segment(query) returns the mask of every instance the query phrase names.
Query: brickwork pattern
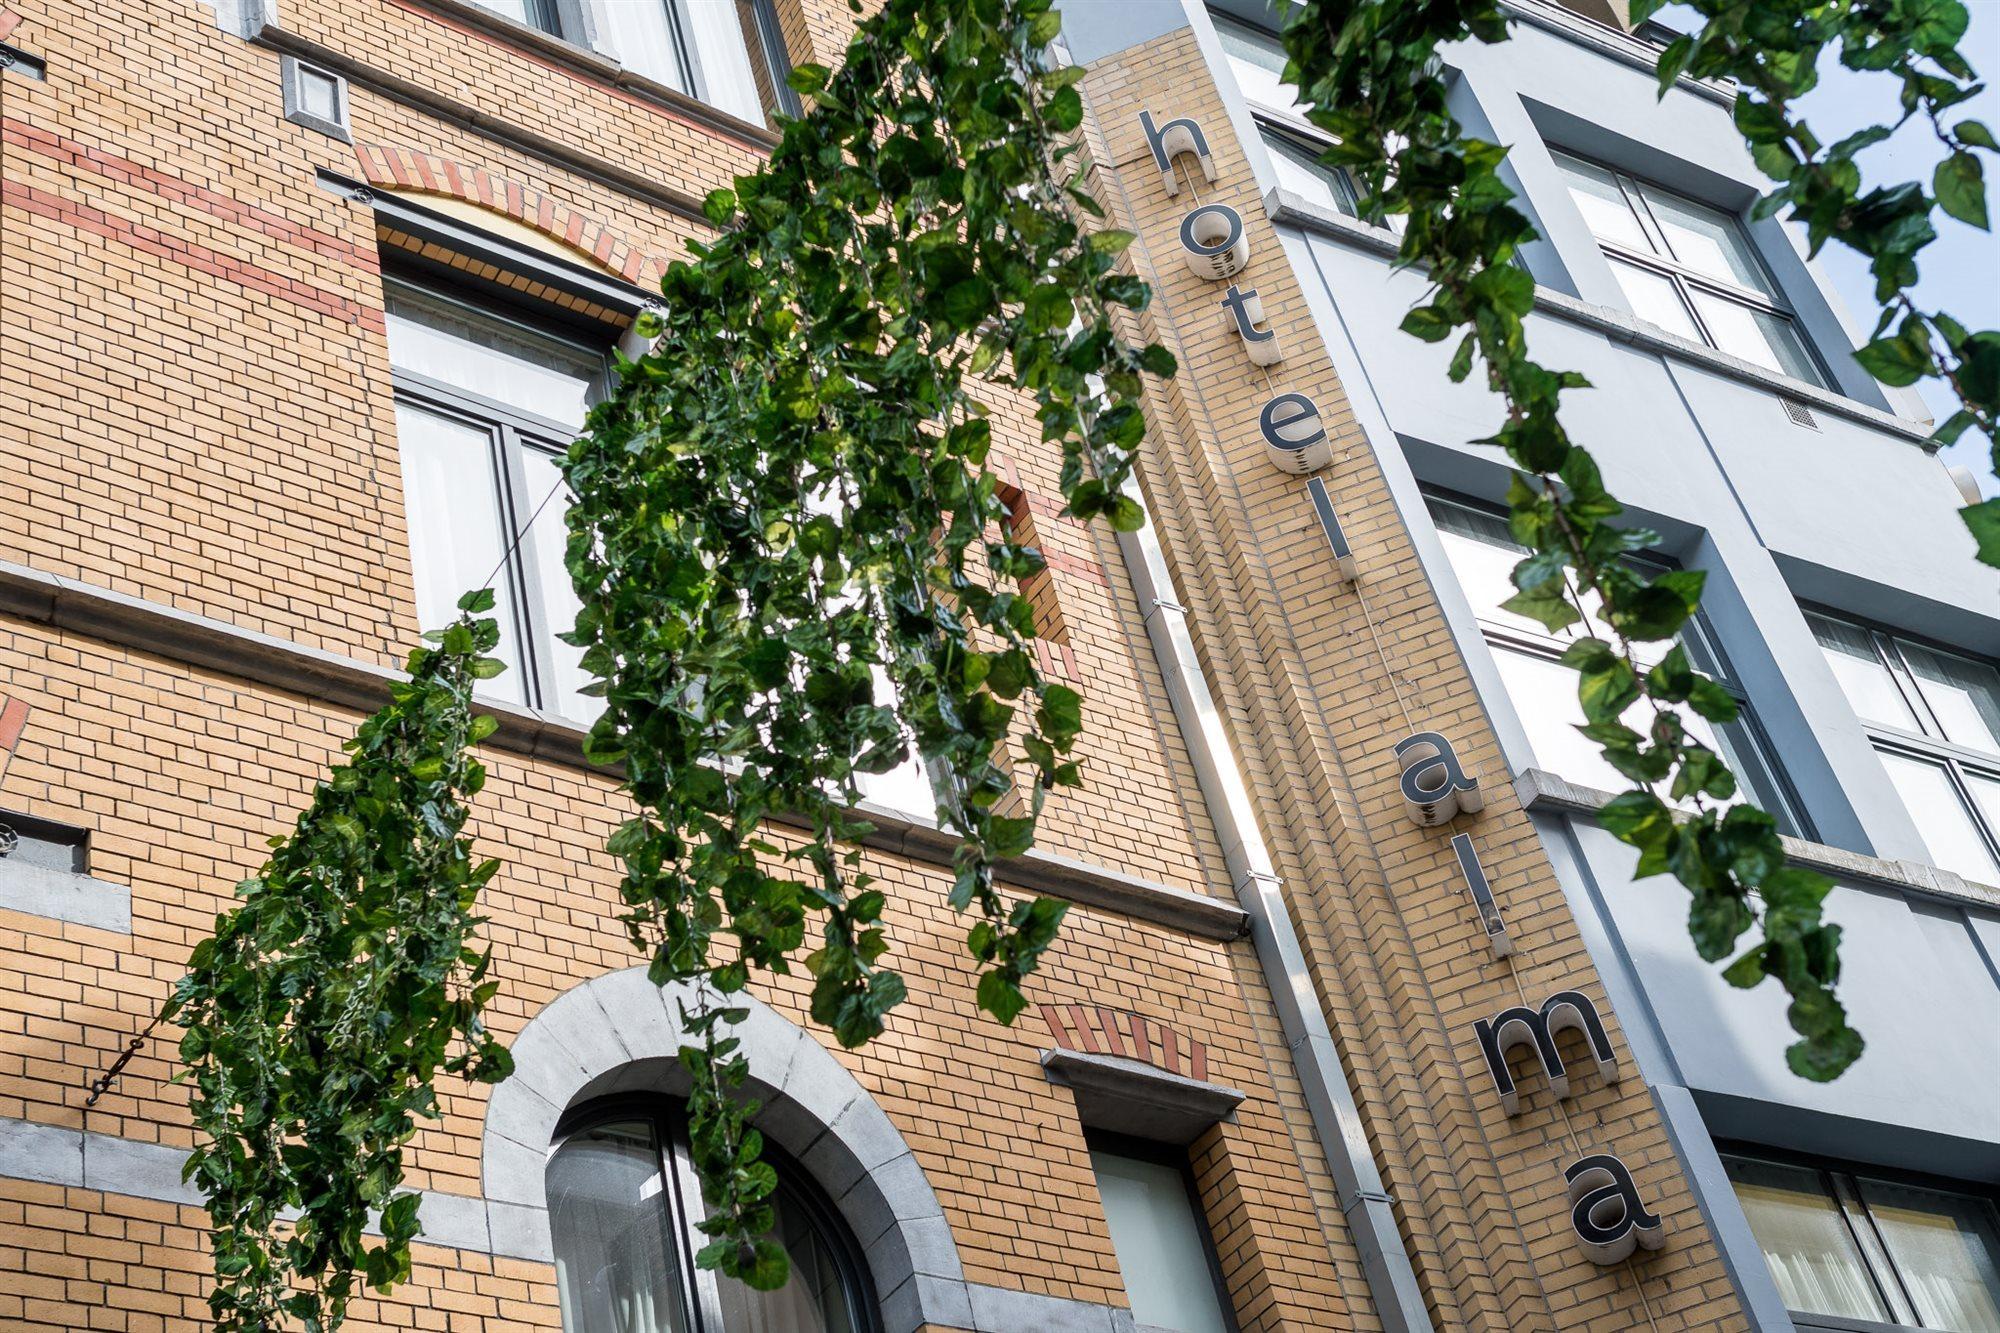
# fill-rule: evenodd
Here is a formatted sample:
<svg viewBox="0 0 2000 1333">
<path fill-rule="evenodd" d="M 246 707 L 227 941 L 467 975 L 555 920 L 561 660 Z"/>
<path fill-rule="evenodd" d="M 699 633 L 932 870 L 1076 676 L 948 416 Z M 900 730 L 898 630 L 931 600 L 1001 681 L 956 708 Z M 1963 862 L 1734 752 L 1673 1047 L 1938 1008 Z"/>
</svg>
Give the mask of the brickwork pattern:
<svg viewBox="0 0 2000 1333">
<path fill-rule="evenodd" d="M 416 631 L 383 314 L 380 234 L 371 211 L 314 185 L 319 171 L 491 208 L 645 282 L 701 230 L 684 205 L 754 164 L 762 139 L 709 127 L 415 0 L 286 0 L 285 29 L 374 73 L 349 88 L 356 148 L 283 120 L 276 51 L 223 34 L 201 0 L 118 0 L 86 10 L 60 0 L 22 0 L 18 40 L 50 60 L 49 81 L 5 83 L 0 247 L 0 484 L 0 558 L 375 663 L 397 662 Z M 0 616 L 0 684 L 31 711 L 0 785 L 0 805 L 87 828 L 93 877 L 131 887 L 131 935 L 0 911 L 0 1116 L 185 1148 L 190 1141 L 168 1033 L 86 1114 L 84 1085 L 146 1020 L 239 878 L 253 871 L 357 722 L 351 712 L 111 643 Z M 1071 1097 L 1039 1068 L 1048 1035 L 1032 1018 L 1004 1030 L 974 1011 L 962 921 L 943 907 L 948 871 L 901 857 L 871 855 L 867 869 L 896 890 L 892 936 L 913 996 L 883 1041 L 840 1057 L 896 1122 L 937 1189 L 971 1282 L 1120 1305 L 1124 1298 Z M 1031 992 L 1038 1003 L 1112 1013 L 1120 1040 L 1139 1043 L 1248 1094 L 1240 1111 L 1201 1142 L 1197 1174 L 1245 1330 L 1348 1327 L 1360 1272 L 1252 951 L 1078 908 Z M 1196 892 L 1231 893 L 1115 543 L 1059 514 L 1056 458 L 1023 401 L 993 395 L 997 463 L 1050 562 L 1030 592 L 1052 633 L 1049 667 L 1086 684 L 1085 790 L 1051 802 L 1041 842 L 1052 851 Z M 487 899 L 503 1036 L 577 982 L 630 964 L 605 837 L 625 813 L 609 779 L 547 760 L 494 753 L 472 834 L 507 865 Z M 0 1270 L 30 1275 L 0 1291 L 0 1328 L 197 1329 L 203 1310 L 200 1211 L 113 1195 L 0 1181 Z M 552 1273 L 543 1266 L 425 1246 L 410 1287 L 359 1312 L 355 1328 L 553 1328 Z M 445 1088 L 443 1118 L 415 1141 L 413 1186 L 476 1195 L 483 1089 Z M 794 60 L 836 60 L 854 18 L 841 0 L 778 4 Z M 645 198 L 533 148 L 538 136 L 657 184 Z M 803 1024 L 804 989 L 793 979 L 765 997 Z M 396 90 L 406 82 L 463 109 L 448 117 Z"/>
<path fill-rule="evenodd" d="M 1557 1107 L 1544 1083 L 1528 1079 L 1524 1115 L 1504 1118 L 1470 1036 L 1474 1020 L 1560 988 L 1580 988 L 1610 1012 L 1557 881 L 1508 784 L 1499 750 L 1368 443 L 1354 421 L 1190 30 L 1126 51 L 1084 81 L 1112 213 L 1142 238 L 1127 254 L 1156 292 L 1145 326 L 1179 356 L 1183 373 L 1155 395 L 1144 472 L 1146 489 L 1220 705 L 1230 715 L 1263 830 L 1292 895 L 1289 903 L 1436 1323 L 1442 1328 L 1741 1327 L 1728 1280 L 1643 1085 L 1584 1076 L 1572 1101 Z M 1598 1149 L 1619 1152 L 1668 1226 L 1668 1248 L 1625 1269 L 1596 1269 L 1574 1249 L 1560 1175 L 1566 1163 Z M 1242 213 L 1253 258 L 1234 283 L 1258 290 L 1287 358 L 1270 369 L 1253 366 L 1219 307 L 1226 284 L 1195 276 L 1179 258 L 1178 225 L 1189 209 L 1219 200 Z M 1287 389 L 1311 396 L 1337 449 L 1327 480 L 1361 574 L 1355 586 L 1341 583 L 1300 479 L 1269 464 L 1257 425 L 1262 403 Z M 1488 789 L 1487 811 L 1455 829 L 1419 829 L 1402 813 L 1392 746 L 1415 730 L 1444 731 Z M 1183 157 L 1180 194 L 1167 194 L 1137 120 L 1140 111 L 1199 120 L 1218 168 L 1212 184 Z M 1521 952 L 1512 963 L 1491 958 L 1447 841 L 1470 830 Z"/>
</svg>

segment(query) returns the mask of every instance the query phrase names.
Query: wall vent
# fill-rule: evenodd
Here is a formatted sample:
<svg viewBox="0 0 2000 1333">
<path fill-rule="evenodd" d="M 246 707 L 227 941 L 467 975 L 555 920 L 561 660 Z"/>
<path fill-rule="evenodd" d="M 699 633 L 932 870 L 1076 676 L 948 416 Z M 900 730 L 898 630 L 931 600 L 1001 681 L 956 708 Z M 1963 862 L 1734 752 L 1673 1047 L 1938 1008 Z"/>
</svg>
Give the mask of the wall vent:
<svg viewBox="0 0 2000 1333">
<path fill-rule="evenodd" d="M 1811 410 L 1806 404 L 1789 398 L 1781 399 L 1784 411 L 1791 422 L 1795 425 L 1814 430 L 1819 430 L 1816 419 Z"/>
</svg>

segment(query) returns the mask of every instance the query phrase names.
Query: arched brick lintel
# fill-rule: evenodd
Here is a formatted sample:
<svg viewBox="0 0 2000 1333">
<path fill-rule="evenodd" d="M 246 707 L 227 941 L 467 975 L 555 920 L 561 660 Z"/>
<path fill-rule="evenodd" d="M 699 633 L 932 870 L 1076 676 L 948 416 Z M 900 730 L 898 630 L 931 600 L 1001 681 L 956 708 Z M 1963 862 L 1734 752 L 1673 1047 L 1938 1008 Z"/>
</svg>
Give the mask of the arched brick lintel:
<svg viewBox="0 0 2000 1333">
<path fill-rule="evenodd" d="M 525 183 L 466 162 L 396 146 L 357 142 L 354 148 L 366 182 L 379 188 L 443 195 L 499 213 L 542 234 L 637 285 L 654 290 L 672 260 L 666 254 L 646 248 L 604 219 L 575 210 Z"/>
</svg>

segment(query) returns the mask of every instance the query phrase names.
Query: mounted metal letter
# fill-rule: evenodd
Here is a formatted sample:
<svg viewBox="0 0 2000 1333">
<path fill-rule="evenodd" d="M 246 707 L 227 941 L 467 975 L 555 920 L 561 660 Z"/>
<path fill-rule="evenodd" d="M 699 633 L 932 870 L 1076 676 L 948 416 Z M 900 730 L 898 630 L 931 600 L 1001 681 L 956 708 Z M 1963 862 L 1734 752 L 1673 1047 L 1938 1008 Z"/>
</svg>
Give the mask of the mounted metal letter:
<svg viewBox="0 0 2000 1333">
<path fill-rule="evenodd" d="M 1436 732 L 1421 732 L 1408 737 L 1394 747 L 1401 771 L 1400 787 L 1408 815 L 1420 826 L 1430 827 L 1447 823 L 1462 813 L 1475 813 L 1483 808 L 1483 797 L 1476 779 L 1467 776 L 1449 740 Z"/>
<path fill-rule="evenodd" d="M 1451 845 L 1460 865 L 1461 871 L 1480 917 L 1490 947 L 1495 958 L 1503 958 L 1515 952 L 1511 939 L 1469 834 L 1459 834 L 1452 838 Z"/>
<path fill-rule="evenodd" d="M 1512 1117 L 1520 1113 L 1520 1098 L 1508 1061 L 1509 1052 L 1524 1045 L 1535 1051 L 1558 1100 L 1572 1095 L 1567 1070 L 1556 1043 L 1554 1034 L 1567 1030 L 1583 1032 L 1589 1052 L 1607 1083 L 1615 1083 L 1622 1077 L 1614 1050 L 1594 1003 L 1580 991 L 1565 990 L 1548 997 L 1538 1011 L 1524 1006 L 1510 1007 L 1492 1018 L 1475 1021 L 1474 1030 L 1506 1115 Z"/>
<path fill-rule="evenodd" d="M 1322 424 L 1317 405 L 1303 393 L 1287 392 L 1267 401 L 1260 413 L 1260 428 L 1270 461 L 1282 470 L 1296 474 L 1306 474 L 1325 468 L 1332 460 L 1332 443 Z"/>
<path fill-rule="evenodd" d="M 1333 507 L 1323 480 L 1316 476 L 1308 479 L 1307 488 L 1335 559 L 1337 571 L 1344 582 L 1352 582 L 1356 572 L 1352 553 Z"/>
<path fill-rule="evenodd" d="M 1664 1229 L 1660 1218 L 1645 1208 L 1629 1170 L 1616 1156 L 1601 1153 L 1583 1158 L 1565 1169 L 1573 1228 L 1584 1254 L 1600 1266 L 1622 1263 L 1639 1246 L 1655 1251 L 1664 1245 Z"/>
<path fill-rule="evenodd" d="M 1231 206 L 1212 202 L 1192 210 L 1183 217 L 1180 233 L 1183 256 L 1190 270 L 1198 276 L 1213 280 L 1226 279 L 1241 271 L 1249 261 L 1249 248 L 1241 214 Z"/>
<path fill-rule="evenodd" d="M 1149 111 L 1141 111 L 1139 120 L 1150 146 L 1155 165 L 1161 173 L 1165 190 L 1170 196 L 1179 194 L 1180 186 L 1174 167 L 1174 159 L 1184 153 L 1194 153 L 1206 180 L 1212 183 L 1216 178 L 1216 171 L 1207 141 L 1198 123 L 1190 118 L 1176 118 L 1157 128 Z"/>
<path fill-rule="evenodd" d="M 1227 313 L 1226 323 L 1242 338 L 1250 362 L 1260 366 L 1270 366 L 1283 360 L 1284 354 L 1275 332 L 1267 326 L 1267 319 L 1262 299 L 1255 288 L 1245 291 L 1232 284 L 1220 304 Z"/>
</svg>

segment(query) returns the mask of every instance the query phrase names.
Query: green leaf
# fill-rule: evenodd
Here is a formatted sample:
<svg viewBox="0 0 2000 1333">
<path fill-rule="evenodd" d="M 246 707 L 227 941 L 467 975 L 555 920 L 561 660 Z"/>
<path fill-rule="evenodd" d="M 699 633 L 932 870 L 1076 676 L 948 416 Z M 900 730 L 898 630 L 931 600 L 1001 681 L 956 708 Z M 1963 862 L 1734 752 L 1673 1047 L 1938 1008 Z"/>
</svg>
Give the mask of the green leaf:
<svg viewBox="0 0 2000 1333">
<path fill-rule="evenodd" d="M 1981 161 L 1972 152 L 1962 150 L 1953 153 L 1938 163 L 1933 173 L 1933 188 L 1940 206 L 1947 215 L 1983 230 L 1988 229 L 1988 213 Z"/>
<path fill-rule="evenodd" d="M 490 588 L 481 588 L 463 594 L 457 604 L 459 610 L 469 614 L 479 614 L 493 610 L 496 604 L 495 592 Z"/>
<path fill-rule="evenodd" d="M 1978 560 L 1992 566 L 2000 566 L 2000 499 L 1987 499 L 1978 504 L 1964 507 L 1957 511 L 1976 542 Z"/>
</svg>

